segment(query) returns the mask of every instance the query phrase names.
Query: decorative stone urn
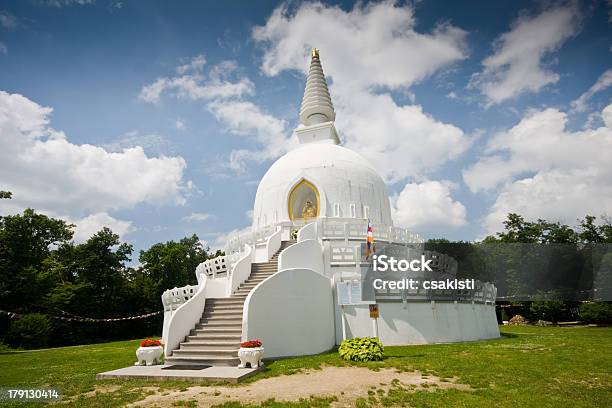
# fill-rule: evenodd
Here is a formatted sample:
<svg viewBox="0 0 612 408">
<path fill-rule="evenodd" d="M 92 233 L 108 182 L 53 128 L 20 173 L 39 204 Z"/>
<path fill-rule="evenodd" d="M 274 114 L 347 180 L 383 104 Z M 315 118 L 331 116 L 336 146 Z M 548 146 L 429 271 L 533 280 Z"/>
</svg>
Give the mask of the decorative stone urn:
<svg viewBox="0 0 612 408">
<path fill-rule="evenodd" d="M 136 351 L 137 361 L 134 365 L 144 365 L 148 366 L 160 364 L 160 360 L 163 353 L 163 346 L 151 346 L 149 347 L 139 347 Z"/>
<path fill-rule="evenodd" d="M 264 347 L 248 347 L 250 348 L 241 347 L 238 351 L 238 356 L 240 360 L 239 368 L 247 368 L 247 364 L 249 364 L 251 368 L 257 368 L 263 366 L 263 362 L 261 360 L 264 351 Z"/>
</svg>

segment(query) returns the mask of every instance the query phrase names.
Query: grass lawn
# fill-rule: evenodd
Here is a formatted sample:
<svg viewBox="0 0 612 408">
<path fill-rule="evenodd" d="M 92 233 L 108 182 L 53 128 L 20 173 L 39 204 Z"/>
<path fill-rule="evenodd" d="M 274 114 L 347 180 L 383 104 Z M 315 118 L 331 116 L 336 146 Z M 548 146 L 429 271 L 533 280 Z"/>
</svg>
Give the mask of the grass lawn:
<svg viewBox="0 0 612 408">
<path fill-rule="evenodd" d="M 370 398 L 356 401 L 358 406 L 467 407 L 606 407 L 612 400 L 612 328 L 569 328 L 519 326 L 502 328 L 503 339 L 469 343 L 392 347 L 385 348 L 385 361 L 359 364 L 373 369 L 388 367 L 409 371 L 415 370 L 445 378 L 458 377 L 458 382 L 471 385 L 472 391 L 462 391 L 454 389 L 415 392 L 396 385 L 386 392 L 374 390 Z M 192 384 L 184 382 L 119 381 L 115 380 L 95 381 L 95 373 L 132 365 L 138 341 L 124 341 L 103 344 L 29 351 L 0 350 L 0 387 L 59 387 L 67 398 L 62 405 L 72 406 L 105 407 L 121 406 L 129 402 L 139 400 L 159 387 L 170 389 L 185 389 Z M 279 360 L 267 363 L 265 371 L 246 381 L 256 381 L 261 378 L 295 373 L 304 368 L 317 368 L 323 365 L 347 365 L 335 352 L 322 355 Z M 329 406 L 330 398 L 292 403 L 263 402 L 265 407 L 302 406 Z M 240 403 L 226 403 L 224 407 L 241 407 Z M 96 386 L 104 388 L 94 393 Z"/>
</svg>

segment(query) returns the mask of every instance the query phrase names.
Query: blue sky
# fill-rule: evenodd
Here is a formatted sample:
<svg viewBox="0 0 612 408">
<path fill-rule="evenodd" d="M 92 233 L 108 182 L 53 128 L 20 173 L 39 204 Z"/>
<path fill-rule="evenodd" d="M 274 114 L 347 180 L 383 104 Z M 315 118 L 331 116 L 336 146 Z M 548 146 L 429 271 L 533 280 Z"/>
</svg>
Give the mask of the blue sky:
<svg viewBox="0 0 612 408">
<path fill-rule="evenodd" d="M 611 10 L 609 2 L 458 2 L 422 1 L 413 3 L 209 2 L 24 0 L 0 2 L 0 189 L 12 190 L 15 198 L 0 207 L 2 213 L 15 213 L 29 206 L 76 223 L 78 240 L 108 224 L 138 249 L 194 233 L 216 247 L 230 231 L 246 228 L 258 181 L 275 159 L 291 148 L 311 46 L 318 46 L 337 113 L 336 125 L 345 145 L 367 157 L 387 180 L 396 222 L 428 237 L 443 236 L 454 239 L 476 239 L 499 229 L 505 213 L 515 210 L 529 217 L 573 222 L 586 214 L 612 215 L 612 105 Z"/>
</svg>

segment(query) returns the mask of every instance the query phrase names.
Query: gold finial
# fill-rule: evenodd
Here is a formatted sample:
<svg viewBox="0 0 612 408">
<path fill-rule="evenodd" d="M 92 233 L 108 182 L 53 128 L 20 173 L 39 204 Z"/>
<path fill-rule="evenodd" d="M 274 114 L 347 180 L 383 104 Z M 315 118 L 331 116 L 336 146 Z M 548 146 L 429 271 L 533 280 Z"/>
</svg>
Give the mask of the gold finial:
<svg viewBox="0 0 612 408">
<path fill-rule="evenodd" d="M 312 57 L 315 58 L 313 57 L 319 58 L 319 50 L 317 48 L 313 48 L 311 52 Z"/>
</svg>

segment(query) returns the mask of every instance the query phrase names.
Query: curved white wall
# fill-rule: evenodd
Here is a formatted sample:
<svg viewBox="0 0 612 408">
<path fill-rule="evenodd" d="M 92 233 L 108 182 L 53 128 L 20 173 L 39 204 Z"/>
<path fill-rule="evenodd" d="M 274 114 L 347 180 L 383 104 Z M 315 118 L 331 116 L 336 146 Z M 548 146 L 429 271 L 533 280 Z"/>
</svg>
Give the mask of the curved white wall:
<svg viewBox="0 0 612 408">
<path fill-rule="evenodd" d="M 432 306 L 431 302 L 384 302 L 379 304 L 378 330 L 379 336 L 384 345 L 396 345 L 437 343 L 467 341 L 496 338 L 500 336 L 494 305 L 445 302 L 435 302 Z M 373 329 L 372 320 L 369 316 L 369 310 L 367 305 L 361 306 L 345 306 L 344 311 L 347 324 L 347 338 L 358 337 L 373 337 Z M 340 315 L 338 316 L 337 339 L 338 344 L 342 339 L 342 331 Z"/>
<path fill-rule="evenodd" d="M 286 269 L 301 268 L 311 269 L 321 274 L 324 274 L 324 262 L 322 248 L 318 240 L 308 239 L 289 246 L 280 254 L 278 262 L 278 270 L 282 271 Z"/>
<path fill-rule="evenodd" d="M 243 341 L 261 338 L 265 350 L 264 358 L 318 354 L 333 348 L 335 344 L 334 318 L 333 314 L 334 306 L 330 280 L 318 273 L 306 268 L 283 270 L 266 279 L 253 289 L 246 299 L 244 307 L 242 337 Z"/>
<path fill-rule="evenodd" d="M 200 274 L 200 282 L 198 290 L 195 295 L 169 315 L 164 315 L 164 324 L 162 341 L 164 345 L 164 354 L 169 357 L 174 349 L 175 350 L 200 320 L 205 307 L 207 278 L 206 274 Z M 168 323 L 166 327 L 166 317 L 168 317 Z"/>
<path fill-rule="evenodd" d="M 253 260 L 253 251 L 251 245 L 245 245 L 245 253 L 242 258 L 239 259 L 233 267 L 231 273 L 227 287 L 226 291 L 225 296 L 230 296 L 243 282 L 247 280 L 250 275 L 251 271 L 251 264 Z"/>
</svg>

